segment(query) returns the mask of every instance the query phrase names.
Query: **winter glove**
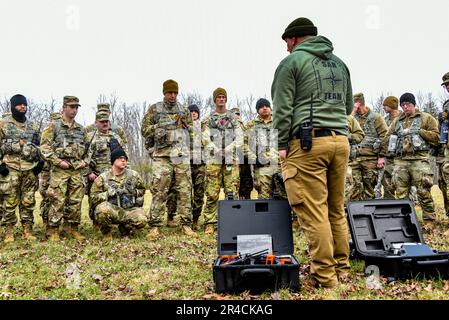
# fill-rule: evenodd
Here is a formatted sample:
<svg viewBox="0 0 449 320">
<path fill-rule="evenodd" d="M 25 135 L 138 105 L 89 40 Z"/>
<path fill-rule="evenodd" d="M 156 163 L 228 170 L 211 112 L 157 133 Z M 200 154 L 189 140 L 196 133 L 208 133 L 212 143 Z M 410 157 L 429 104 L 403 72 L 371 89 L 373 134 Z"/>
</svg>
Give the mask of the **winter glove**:
<svg viewBox="0 0 449 320">
<path fill-rule="evenodd" d="M 41 172 L 43 169 L 45 162 L 41 160 L 39 160 L 38 164 L 32 169 L 34 174 L 36 175 L 34 176 L 38 176 Z"/>
<path fill-rule="evenodd" d="M 4 177 L 5 177 L 9 174 L 9 170 L 6 164 L 4 163 L 3 162 L 0 166 L 0 174 Z"/>
</svg>

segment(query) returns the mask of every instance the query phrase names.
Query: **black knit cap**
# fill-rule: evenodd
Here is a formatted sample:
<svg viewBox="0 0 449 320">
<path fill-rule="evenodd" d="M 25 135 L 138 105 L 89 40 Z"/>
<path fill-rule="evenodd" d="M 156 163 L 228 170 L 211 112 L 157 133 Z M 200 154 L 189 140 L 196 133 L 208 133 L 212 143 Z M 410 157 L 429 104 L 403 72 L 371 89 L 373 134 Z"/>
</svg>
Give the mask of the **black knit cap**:
<svg viewBox="0 0 449 320">
<path fill-rule="evenodd" d="M 416 102 L 415 97 L 412 93 L 408 93 L 408 92 L 401 95 L 400 99 L 400 103 L 398 103 L 402 106 L 403 103 L 406 102 L 413 103 L 411 104 L 416 105 Z"/>
<path fill-rule="evenodd" d="M 266 106 L 270 108 L 271 110 L 271 105 L 269 101 L 268 100 L 264 98 L 260 98 L 256 103 L 256 109 L 258 113 L 259 109 L 263 107 L 264 106 Z"/>
<path fill-rule="evenodd" d="M 306 36 L 308 35 L 315 36 L 317 35 L 317 29 L 314 25 L 309 19 L 304 17 L 301 17 L 296 19 L 288 25 L 284 32 L 282 36 L 283 41 L 287 38 Z"/>
<path fill-rule="evenodd" d="M 24 105 L 28 106 L 26 97 L 20 94 L 17 94 L 10 98 L 11 107 L 13 108 L 18 105 L 24 104 Z"/>
<path fill-rule="evenodd" d="M 194 111 L 198 113 L 198 116 L 200 116 L 200 111 L 197 105 L 195 104 L 193 104 L 188 107 L 188 108 L 190 112 L 194 112 Z"/>
<path fill-rule="evenodd" d="M 125 151 L 121 148 L 115 148 L 111 153 L 111 165 L 113 165 L 115 161 L 116 160 L 121 157 L 125 157 L 127 161 L 128 159 L 128 157 Z"/>
</svg>

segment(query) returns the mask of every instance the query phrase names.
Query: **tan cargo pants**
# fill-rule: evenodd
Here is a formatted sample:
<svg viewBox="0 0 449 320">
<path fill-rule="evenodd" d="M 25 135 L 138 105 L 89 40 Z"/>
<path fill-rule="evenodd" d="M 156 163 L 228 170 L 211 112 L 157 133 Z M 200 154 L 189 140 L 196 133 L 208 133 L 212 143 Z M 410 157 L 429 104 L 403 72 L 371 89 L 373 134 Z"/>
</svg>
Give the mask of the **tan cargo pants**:
<svg viewBox="0 0 449 320">
<path fill-rule="evenodd" d="M 295 139 L 290 141 L 287 158 L 282 163 L 282 168 L 288 199 L 293 211 L 297 215 L 308 242 L 311 259 L 311 276 L 321 285 L 325 287 L 332 287 L 338 284 L 338 276 L 347 273 L 350 267 L 349 262 L 348 228 L 344 210 L 345 180 L 349 154 L 349 144 L 346 136 L 332 134 L 332 136 L 313 138 L 313 145 L 311 151 L 303 151 L 299 145 L 299 140 Z"/>
</svg>

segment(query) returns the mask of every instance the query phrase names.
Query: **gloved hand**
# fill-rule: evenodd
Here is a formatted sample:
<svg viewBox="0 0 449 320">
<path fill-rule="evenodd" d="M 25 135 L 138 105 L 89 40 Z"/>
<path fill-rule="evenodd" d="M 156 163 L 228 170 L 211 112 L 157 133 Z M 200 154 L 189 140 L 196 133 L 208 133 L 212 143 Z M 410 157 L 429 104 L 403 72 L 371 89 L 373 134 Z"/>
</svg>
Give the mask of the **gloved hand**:
<svg viewBox="0 0 449 320">
<path fill-rule="evenodd" d="M 441 118 L 443 121 L 447 119 L 448 117 L 448 112 L 447 111 L 443 111 L 441 114 Z"/>
<path fill-rule="evenodd" d="M 44 166 L 45 162 L 43 160 L 39 160 L 38 164 L 32 169 L 34 174 L 36 175 L 34 176 L 38 176 L 39 174 L 42 170 Z"/>
<path fill-rule="evenodd" d="M 0 174 L 4 177 L 6 177 L 9 173 L 9 169 L 5 163 L 2 163 L 0 166 Z"/>
</svg>

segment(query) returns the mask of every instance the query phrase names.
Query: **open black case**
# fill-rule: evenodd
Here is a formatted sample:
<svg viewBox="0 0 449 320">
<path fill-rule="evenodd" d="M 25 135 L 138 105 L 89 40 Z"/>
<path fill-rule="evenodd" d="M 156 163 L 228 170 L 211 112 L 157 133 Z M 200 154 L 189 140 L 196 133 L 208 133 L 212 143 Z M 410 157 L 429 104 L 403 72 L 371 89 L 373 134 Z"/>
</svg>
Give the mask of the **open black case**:
<svg viewBox="0 0 449 320">
<path fill-rule="evenodd" d="M 300 287 L 299 280 L 299 263 L 293 255 L 294 250 L 292 229 L 291 210 L 287 200 L 268 199 L 270 200 L 225 200 L 219 201 L 218 214 L 218 256 L 213 265 L 213 275 L 216 292 L 241 292 L 247 290 L 254 291 L 277 290 L 283 288 L 287 288 L 293 291 L 298 291 Z M 262 263 L 230 265 L 222 263 L 222 257 L 237 255 L 237 235 L 271 235 L 273 255 L 288 256 L 292 260 L 287 264 L 268 264 Z"/>
<path fill-rule="evenodd" d="M 373 265 L 378 267 L 381 274 L 391 280 L 419 277 L 436 276 L 447 278 L 449 274 L 449 252 L 440 252 L 432 249 L 425 243 L 413 204 L 410 200 L 390 200 L 382 199 L 378 200 L 356 201 L 350 202 L 347 207 L 348 218 L 354 249 L 353 256 L 358 259 L 364 260 L 366 266 Z"/>
</svg>

